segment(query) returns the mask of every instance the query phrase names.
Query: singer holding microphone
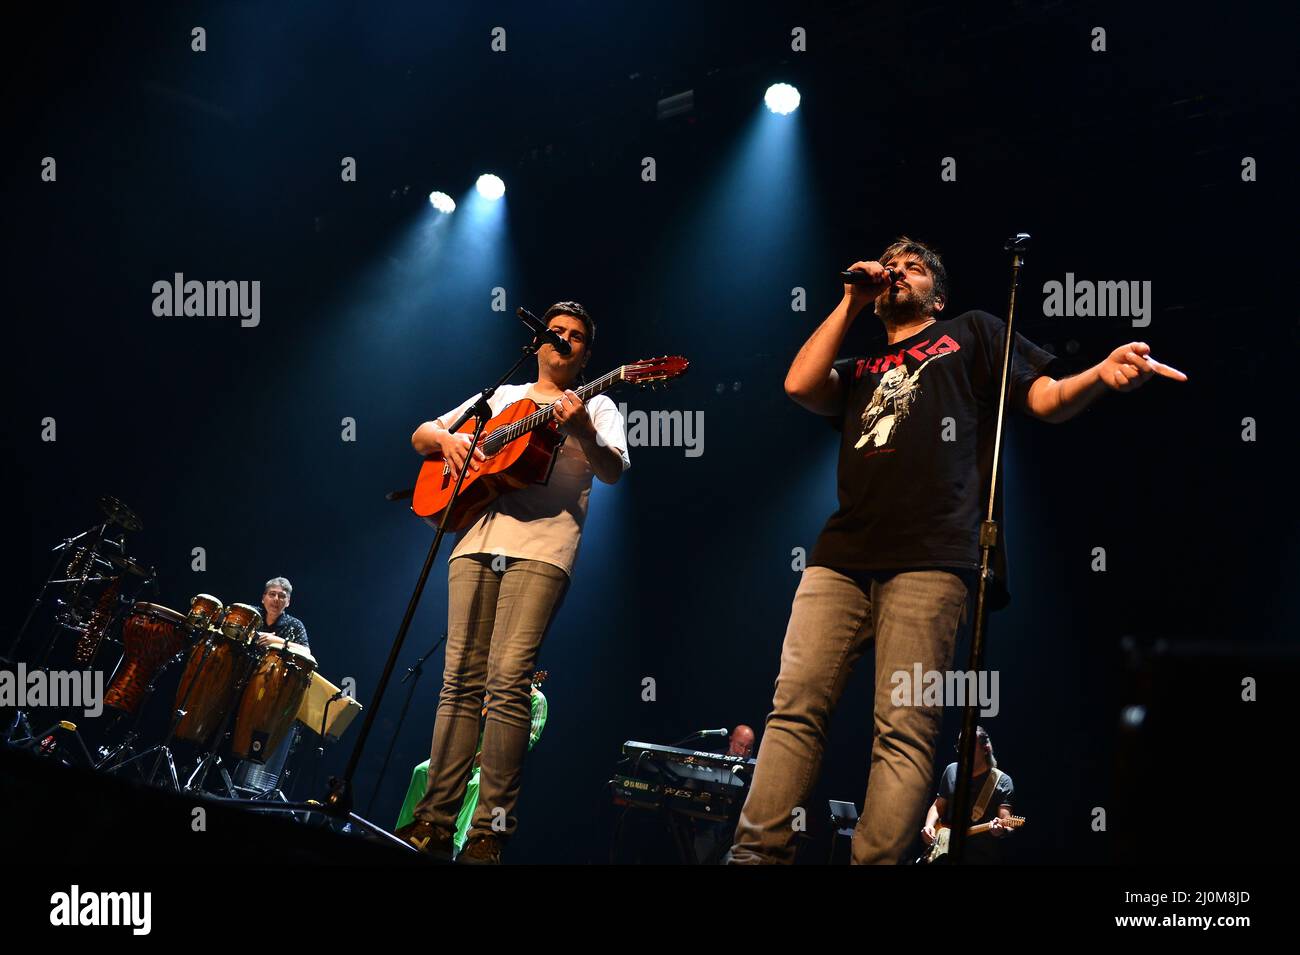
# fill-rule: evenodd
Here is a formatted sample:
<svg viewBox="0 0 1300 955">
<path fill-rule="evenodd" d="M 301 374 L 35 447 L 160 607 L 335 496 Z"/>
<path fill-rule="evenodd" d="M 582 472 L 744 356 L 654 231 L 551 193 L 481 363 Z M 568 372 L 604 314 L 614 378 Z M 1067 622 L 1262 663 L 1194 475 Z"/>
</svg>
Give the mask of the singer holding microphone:
<svg viewBox="0 0 1300 955">
<path fill-rule="evenodd" d="M 784 389 L 801 407 L 834 420 L 842 433 L 838 465 L 838 509 L 828 520 L 802 573 L 785 635 L 772 710 L 767 719 L 750 788 L 727 860 L 732 864 L 793 863 L 796 809 L 806 806 L 818 774 L 831 716 L 856 660 L 875 642 L 874 738 L 868 787 L 851 849 L 854 864 L 897 864 L 920 831 L 944 708 L 909 695 L 897 703 L 894 674 L 950 670 L 959 625 L 970 615 L 979 564 L 978 537 L 989 486 L 1006 325 L 991 314 L 975 310 L 940 321 L 948 299 L 947 272 L 939 255 L 925 244 L 901 236 L 875 261 L 857 261 L 845 275 L 844 297 L 799 351 L 787 375 Z M 1157 375 L 1184 382 L 1187 376 L 1154 360 L 1146 343 L 1129 342 L 1083 373 L 1059 380 L 1045 374 L 1054 357 L 1016 334 L 1009 373 L 1008 406 L 1045 421 L 1064 422 L 1107 391 L 1131 391 Z M 862 357 L 835 360 L 847 331 L 869 303 L 883 326 L 883 334 Z M 994 610 L 1007 603 L 1004 533 L 994 552 L 988 604 Z"/>
<path fill-rule="evenodd" d="M 515 831 L 522 765 L 530 734 L 530 679 L 548 625 L 569 584 L 580 541 L 593 477 L 612 485 L 629 465 L 623 417 L 608 395 L 595 395 L 585 404 L 571 388 L 588 362 L 595 332 L 594 322 L 580 303 L 560 302 L 548 309 L 534 331 L 544 343 L 537 352 L 538 378 L 532 383 L 499 387 L 489 403 L 493 417 L 522 397 L 554 408 L 555 420 L 568 439 L 559 449 L 549 480 L 498 497 L 476 521 L 460 532 L 449 562 L 448 635 L 443 683 L 434 724 L 426 794 L 414 809 L 414 822 L 398 829 L 395 835 L 434 857 L 450 860 L 457 817 L 479 742 L 480 710 L 486 705 L 479 762 L 479 799 L 459 861 L 469 864 L 499 864 L 504 843 Z M 439 450 L 450 466 L 453 482 L 464 467 L 479 469 L 483 451 L 470 448 L 470 436 L 446 430 L 475 401 L 477 395 L 437 419 L 421 424 L 412 435 L 412 447 L 423 456 Z"/>
</svg>

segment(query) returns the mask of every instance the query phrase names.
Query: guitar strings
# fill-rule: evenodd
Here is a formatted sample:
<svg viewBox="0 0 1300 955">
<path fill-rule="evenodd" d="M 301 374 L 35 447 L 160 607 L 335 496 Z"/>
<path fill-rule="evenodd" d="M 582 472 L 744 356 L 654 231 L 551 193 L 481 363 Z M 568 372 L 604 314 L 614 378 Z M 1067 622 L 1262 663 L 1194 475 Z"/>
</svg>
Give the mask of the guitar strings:
<svg viewBox="0 0 1300 955">
<path fill-rule="evenodd" d="M 548 404 L 518 421 L 492 432 L 483 442 L 483 450 L 486 455 L 495 454 L 512 441 L 526 433 L 545 423 L 552 414 L 553 404 Z M 584 403 L 588 396 L 603 390 L 620 377 L 625 366 L 621 366 L 580 388 L 575 392 Z"/>
</svg>

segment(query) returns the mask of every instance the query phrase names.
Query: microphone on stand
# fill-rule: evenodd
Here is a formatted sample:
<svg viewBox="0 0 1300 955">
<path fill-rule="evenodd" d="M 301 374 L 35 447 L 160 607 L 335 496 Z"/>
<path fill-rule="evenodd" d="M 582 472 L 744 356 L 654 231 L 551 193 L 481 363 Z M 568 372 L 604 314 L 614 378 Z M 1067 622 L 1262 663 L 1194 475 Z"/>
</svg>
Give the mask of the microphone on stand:
<svg viewBox="0 0 1300 955">
<path fill-rule="evenodd" d="M 1004 251 L 1008 251 L 1022 253 L 1026 250 L 1031 239 L 1030 234 L 1023 232 L 1018 232 L 1017 234 L 1007 239 L 1004 245 Z"/>
<path fill-rule="evenodd" d="M 517 310 L 517 314 L 525 325 L 534 333 L 535 337 L 555 348 L 557 352 L 563 356 L 571 354 L 571 347 L 568 342 L 546 326 L 542 321 L 521 306 Z"/>
</svg>

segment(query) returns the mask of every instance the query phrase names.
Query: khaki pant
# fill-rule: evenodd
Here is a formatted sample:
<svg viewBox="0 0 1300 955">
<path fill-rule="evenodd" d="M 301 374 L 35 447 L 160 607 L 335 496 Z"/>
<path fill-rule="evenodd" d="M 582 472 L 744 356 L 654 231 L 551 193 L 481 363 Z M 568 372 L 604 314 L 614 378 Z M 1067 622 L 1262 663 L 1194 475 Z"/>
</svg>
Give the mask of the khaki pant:
<svg viewBox="0 0 1300 955">
<path fill-rule="evenodd" d="M 853 667 L 874 637 L 875 651 L 874 742 L 865 804 L 853 837 L 852 860 L 855 864 L 896 864 L 918 833 L 930 800 L 935 742 L 941 728 L 942 706 L 893 706 L 891 674 L 901 670 L 910 673 L 918 661 L 923 670 L 945 671 L 951 666 L 957 630 L 965 611 L 968 589 L 955 573 L 939 570 L 899 572 L 890 576 L 849 575 L 824 567 L 807 567 L 796 593 L 783 647 L 772 712 L 767 719 L 751 787 L 741 814 L 728 861 L 734 864 L 794 862 L 796 808 L 804 808 L 803 819 L 812 813 L 807 801 L 818 775 L 830 719 Z"/>
<path fill-rule="evenodd" d="M 490 697 L 483 732 L 479 797 L 469 834 L 511 835 L 517 826 L 514 814 L 530 729 L 530 682 L 545 632 L 568 585 L 568 575 L 559 568 L 543 562 L 506 558 L 503 571 L 492 570 L 490 554 L 453 558 L 449 571 L 449 616 L 444 681 L 439 700 L 432 741 L 426 795 L 413 811 L 416 818 L 454 831 L 479 738 L 480 712 L 486 695 Z"/>
</svg>

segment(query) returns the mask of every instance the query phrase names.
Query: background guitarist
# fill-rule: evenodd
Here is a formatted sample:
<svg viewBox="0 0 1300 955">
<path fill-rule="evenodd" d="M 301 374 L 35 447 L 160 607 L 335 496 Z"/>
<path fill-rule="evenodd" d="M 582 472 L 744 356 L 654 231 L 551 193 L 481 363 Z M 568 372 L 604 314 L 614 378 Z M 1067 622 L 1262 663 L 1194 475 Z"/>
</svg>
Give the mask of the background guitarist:
<svg viewBox="0 0 1300 955">
<path fill-rule="evenodd" d="M 542 320 L 572 347 L 566 357 L 547 344 L 538 351 L 538 381 L 500 387 L 489 404 L 494 417 L 514 401 L 527 397 L 542 405 L 553 404 L 555 419 L 566 438 L 547 482 L 504 494 L 458 536 L 449 564 L 449 613 L 445 671 L 433 733 L 426 794 L 414 811 L 415 820 L 396 834 L 430 855 L 450 860 L 456 819 L 478 743 L 480 705 L 488 697 L 480 761 L 480 797 L 460 861 L 470 864 L 499 863 L 501 847 L 517 828 L 514 813 L 530 729 L 529 680 L 549 622 L 569 584 L 580 541 L 593 476 L 612 485 L 630 464 L 623 419 L 610 397 L 596 394 L 586 404 L 570 389 L 589 360 L 595 325 L 581 304 L 561 301 L 547 310 Z M 412 446 L 421 456 L 441 452 L 455 476 L 466 465 L 476 470 L 485 457 L 476 447 L 471 458 L 470 437 L 445 430 L 473 402 L 473 397 L 435 420 L 423 423 L 412 435 Z"/>
<path fill-rule="evenodd" d="M 966 844 L 964 861 L 968 864 L 995 864 L 1001 861 L 999 844 L 995 841 L 1012 833 L 1014 829 L 1002 827 L 1001 821 L 1011 817 L 1014 786 L 1010 775 L 1000 770 L 981 812 L 976 817 L 973 811 L 969 825 L 993 822 L 988 834 L 991 838 L 969 838 Z M 933 844 L 936 838 L 936 824 L 940 822 L 950 826 L 954 823 L 949 818 L 949 803 L 955 790 L 957 764 L 955 760 L 947 766 L 941 779 L 939 790 L 927 813 L 921 836 L 926 847 Z M 982 726 L 976 726 L 977 742 L 971 782 L 972 811 L 978 807 L 990 778 L 990 771 L 998 768 L 989 736 Z"/>
</svg>

